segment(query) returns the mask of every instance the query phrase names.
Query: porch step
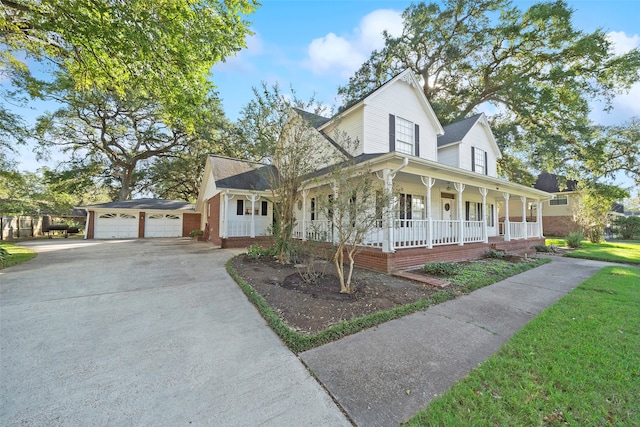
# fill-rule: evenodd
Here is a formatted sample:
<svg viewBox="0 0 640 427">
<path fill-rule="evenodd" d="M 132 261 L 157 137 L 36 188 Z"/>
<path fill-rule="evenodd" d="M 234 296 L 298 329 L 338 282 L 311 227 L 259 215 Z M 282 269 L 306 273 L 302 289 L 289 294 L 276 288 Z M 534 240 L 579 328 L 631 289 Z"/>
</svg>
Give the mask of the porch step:
<svg viewBox="0 0 640 427">
<path fill-rule="evenodd" d="M 451 284 L 448 282 L 442 281 L 438 279 L 432 278 L 405 270 L 399 270 L 391 273 L 394 276 L 409 280 L 415 281 L 424 284 L 440 288 L 443 288 Z"/>
</svg>

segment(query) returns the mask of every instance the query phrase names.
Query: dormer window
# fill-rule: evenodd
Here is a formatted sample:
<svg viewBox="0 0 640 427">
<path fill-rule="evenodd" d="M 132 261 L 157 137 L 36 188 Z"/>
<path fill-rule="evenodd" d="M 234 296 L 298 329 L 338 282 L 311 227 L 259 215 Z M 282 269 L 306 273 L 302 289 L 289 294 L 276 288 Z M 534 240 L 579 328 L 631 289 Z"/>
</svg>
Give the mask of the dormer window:
<svg viewBox="0 0 640 427">
<path fill-rule="evenodd" d="M 412 155 L 414 154 L 414 124 L 411 122 L 400 117 L 396 117 L 396 152 Z"/>
<path fill-rule="evenodd" d="M 486 151 L 476 147 L 472 147 L 472 171 L 482 174 L 488 174 L 487 165 L 487 153 Z"/>
</svg>

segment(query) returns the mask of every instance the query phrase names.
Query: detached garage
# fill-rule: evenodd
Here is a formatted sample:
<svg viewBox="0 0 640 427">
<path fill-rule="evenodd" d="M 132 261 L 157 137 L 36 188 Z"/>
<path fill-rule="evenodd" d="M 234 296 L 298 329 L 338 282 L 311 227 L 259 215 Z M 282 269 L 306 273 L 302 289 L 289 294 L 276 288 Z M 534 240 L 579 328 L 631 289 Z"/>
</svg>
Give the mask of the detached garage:
<svg viewBox="0 0 640 427">
<path fill-rule="evenodd" d="M 172 237 L 187 237 L 191 231 L 200 228 L 200 214 L 195 212 L 195 206 L 187 202 L 161 199 L 135 199 L 137 200 L 120 201 L 81 207 L 87 214 L 87 227 L 84 238 L 91 239 L 116 239 L 139 238 Z"/>
</svg>

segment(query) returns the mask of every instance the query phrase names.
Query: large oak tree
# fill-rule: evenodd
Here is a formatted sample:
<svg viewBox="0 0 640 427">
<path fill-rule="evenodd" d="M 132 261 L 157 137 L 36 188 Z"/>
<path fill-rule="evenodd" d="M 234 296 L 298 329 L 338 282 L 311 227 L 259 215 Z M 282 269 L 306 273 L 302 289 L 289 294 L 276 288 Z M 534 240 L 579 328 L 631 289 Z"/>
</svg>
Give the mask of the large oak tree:
<svg viewBox="0 0 640 427">
<path fill-rule="evenodd" d="M 155 100 L 169 118 L 179 120 L 189 127 L 194 113 L 205 100 L 212 87 L 208 79 L 211 67 L 245 46 L 245 37 L 250 33 L 245 16 L 253 12 L 258 4 L 255 0 L 130 0 L 125 2 L 110 0 L 1 0 L 0 5 L 0 34 L 5 48 L 0 53 L 0 65 L 12 70 L 29 91 L 38 91 L 26 62 L 19 60 L 22 54 L 40 60 L 47 60 L 73 79 L 77 91 L 113 91 L 122 97 L 131 86 L 144 93 L 147 98 Z"/>
<path fill-rule="evenodd" d="M 397 73 L 409 68 L 420 77 L 424 92 L 442 122 L 446 124 L 464 118 L 473 112 L 493 106 L 493 128 L 505 156 L 501 165 L 503 174 L 514 176 L 530 165 L 537 169 L 577 175 L 586 170 L 585 162 L 590 158 L 591 150 L 585 150 L 594 138 L 602 139 L 588 118 L 591 100 L 600 100 L 609 108 L 613 97 L 640 80 L 640 51 L 634 49 L 622 55 L 615 55 L 611 42 L 601 28 L 589 34 L 575 28 L 572 22 L 572 11 L 563 0 L 535 3 L 524 12 L 507 0 L 446 0 L 440 3 L 419 3 L 411 5 L 403 14 L 404 32 L 397 38 L 385 33 L 385 46 L 371 55 L 345 86 L 339 90 L 347 105 L 363 96 Z M 618 144 L 603 151 L 621 152 Z M 622 159 L 627 166 L 633 166 L 633 158 Z"/>
<path fill-rule="evenodd" d="M 55 112 L 38 118 L 35 135 L 39 142 L 40 154 L 44 157 L 53 146 L 69 156 L 68 166 L 84 168 L 104 184 L 115 189 L 114 199 L 123 200 L 130 199 L 134 191 L 142 189 L 146 168 L 159 158 L 171 156 L 177 157 L 215 132 L 224 117 L 217 96 L 212 93 L 200 107 L 200 111 L 193 122 L 194 126 L 190 132 L 181 122 L 167 120 L 162 108 L 155 100 L 147 98 L 144 93 L 128 90 L 123 97 L 116 92 L 90 91 L 79 92 L 64 79 L 58 79 L 55 92 L 57 101 L 65 105 Z"/>
</svg>

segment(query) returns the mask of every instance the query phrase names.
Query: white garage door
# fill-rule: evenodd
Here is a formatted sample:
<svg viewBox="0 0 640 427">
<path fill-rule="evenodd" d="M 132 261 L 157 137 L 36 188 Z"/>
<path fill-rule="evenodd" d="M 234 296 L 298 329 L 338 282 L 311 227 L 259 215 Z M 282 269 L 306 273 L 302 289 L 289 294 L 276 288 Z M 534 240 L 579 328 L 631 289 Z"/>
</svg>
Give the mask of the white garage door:
<svg viewBox="0 0 640 427">
<path fill-rule="evenodd" d="M 174 214 L 147 214 L 145 226 L 145 237 L 182 237 L 182 215 Z"/>
<path fill-rule="evenodd" d="M 94 227 L 94 238 L 99 239 L 126 238 L 138 238 L 138 219 L 137 215 L 124 213 L 103 213 L 101 214 L 97 214 Z"/>
</svg>

